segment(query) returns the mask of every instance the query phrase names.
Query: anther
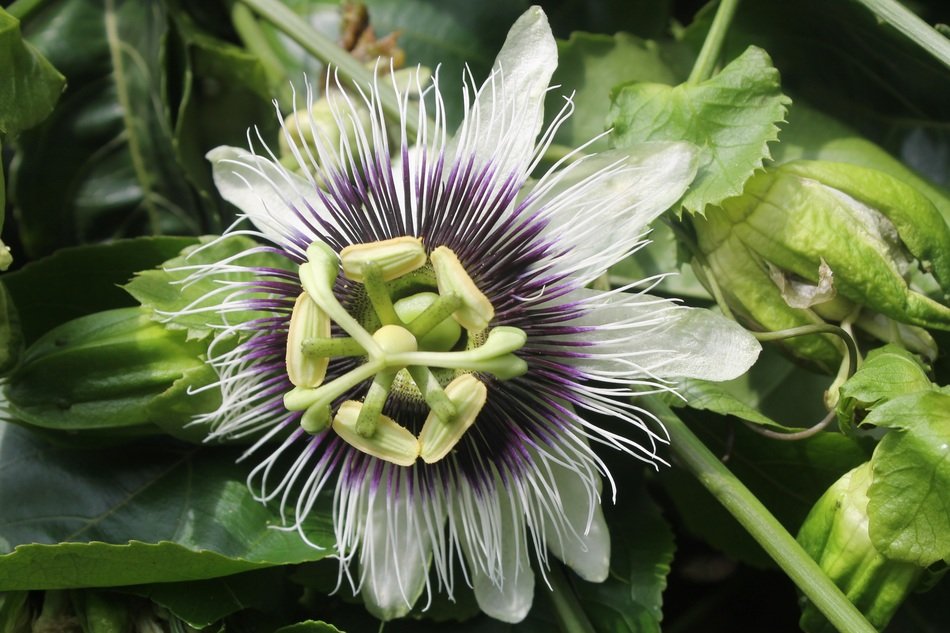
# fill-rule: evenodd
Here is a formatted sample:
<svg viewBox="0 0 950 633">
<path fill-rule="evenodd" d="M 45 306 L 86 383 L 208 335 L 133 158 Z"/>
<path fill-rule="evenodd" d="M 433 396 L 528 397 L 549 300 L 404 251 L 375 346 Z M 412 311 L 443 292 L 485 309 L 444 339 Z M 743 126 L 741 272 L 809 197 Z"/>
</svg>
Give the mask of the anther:
<svg viewBox="0 0 950 633">
<path fill-rule="evenodd" d="M 443 295 L 454 294 L 461 298 L 462 304 L 453 314 L 454 318 L 465 328 L 473 332 L 484 330 L 494 316 L 494 309 L 490 301 L 478 288 L 452 250 L 444 246 L 440 246 L 431 253 L 430 257 L 435 274 L 439 293 Z"/>
<path fill-rule="evenodd" d="M 405 236 L 374 242 L 347 246 L 340 253 L 344 275 L 353 281 L 362 282 L 364 277 L 364 268 L 371 261 L 380 267 L 383 280 L 388 281 L 398 278 L 423 266 L 426 262 L 426 254 L 420 238 Z"/>
<path fill-rule="evenodd" d="M 328 338 L 330 334 L 330 319 L 311 299 L 305 291 L 296 300 L 290 321 L 287 339 L 286 359 L 286 369 L 288 377 L 295 386 L 314 388 L 320 385 L 324 380 L 329 362 L 329 358 L 306 354 L 304 350 L 304 341 L 316 338 Z"/>
<path fill-rule="evenodd" d="M 363 404 L 353 401 L 345 401 L 340 407 L 332 423 L 332 428 L 342 439 L 355 448 L 370 455 L 400 466 L 412 466 L 419 454 L 419 441 L 410 431 L 385 415 L 378 415 L 374 432 L 371 437 L 364 437 L 357 432 L 357 422 Z"/>
<path fill-rule="evenodd" d="M 418 439 L 422 459 L 427 463 L 434 463 L 444 458 L 458 443 L 474 422 L 487 401 L 487 390 L 484 384 L 471 374 L 463 374 L 452 381 L 445 389 L 446 394 L 455 406 L 457 413 L 450 419 L 443 419 L 434 412 L 430 412 L 424 423 Z"/>
</svg>

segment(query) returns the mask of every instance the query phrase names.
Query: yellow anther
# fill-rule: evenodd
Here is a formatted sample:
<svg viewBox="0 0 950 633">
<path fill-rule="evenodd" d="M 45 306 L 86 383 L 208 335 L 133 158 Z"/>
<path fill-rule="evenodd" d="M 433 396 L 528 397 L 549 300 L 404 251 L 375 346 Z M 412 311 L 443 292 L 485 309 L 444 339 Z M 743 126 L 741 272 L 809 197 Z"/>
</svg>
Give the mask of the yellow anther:
<svg viewBox="0 0 950 633">
<path fill-rule="evenodd" d="M 431 411 L 425 421 L 419 436 L 420 457 L 427 463 L 434 463 L 444 458 L 458 443 L 471 426 L 486 403 L 487 389 L 485 385 L 471 374 L 464 374 L 456 378 L 445 387 L 445 393 L 456 407 L 457 413 L 452 420 L 442 420 Z"/>
<path fill-rule="evenodd" d="M 453 313 L 453 317 L 464 327 L 473 332 L 480 331 L 486 328 L 494 315 L 494 309 L 488 298 L 480 291 L 466 271 L 452 250 L 444 246 L 440 246 L 431 253 L 430 257 L 435 274 L 439 293 L 443 295 L 453 293 L 462 299 L 462 306 Z"/>
<path fill-rule="evenodd" d="M 354 401 L 345 401 L 340 407 L 332 423 L 332 428 L 342 439 L 355 448 L 365 453 L 400 466 L 412 466 L 419 455 L 419 441 L 410 431 L 385 415 L 380 415 L 373 435 L 365 438 L 356 432 L 356 424 L 362 404 Z"/>
<path fill-rule="evenodd" d="M 363 282 L 363 270 L 368 262 L 376 263 L 381 269 L 383 281 L 390 281 L 422 267 L 426 262 L 426 255 L 421 238 L 404 236 L 381 241 L 347 246 L 340 253 L 344 274 L 348 279 L 359 282 Z"/>
<path fill-rule="evenodd" d="M 329 358 L 303 354 L 303 342 L 308 339 L 321 338 L 329 338 L 331 326 L 329 317 L 315 304 L 307 293 L 303 292 L 296 300 L 291 317 L 287 339 L 286 360 L 286 368 L 288 377 L 294 386 L 312 388 L 319 386 L 324 380 L 329 362 Z"/>
</svg>

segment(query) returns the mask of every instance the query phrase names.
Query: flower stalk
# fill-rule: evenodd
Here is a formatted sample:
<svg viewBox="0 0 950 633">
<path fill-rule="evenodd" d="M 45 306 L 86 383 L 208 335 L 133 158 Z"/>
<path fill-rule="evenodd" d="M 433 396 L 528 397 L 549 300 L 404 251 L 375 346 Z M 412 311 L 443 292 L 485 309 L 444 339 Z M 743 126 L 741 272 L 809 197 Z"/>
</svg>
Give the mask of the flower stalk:
<svg viewBox="0 0 950 633">
<path fill-rule="evenodd" d="M 688 469 L 724 508 L 728 510 L 798 587 L 838 630 L 853 633 L 874 633 L 875 629 L 789 533 L 746 486 L 734 476 L 669 407 L 657 395 L 644 395 L 641 401 L 665 427 L 668 433 L 672 450 Z"/>
<path fill-rule="evenodd" d="M 300 45 L 305 50 L 335 69 L 339 76 L 355 84 L 366 86 L 373 85 L 375 79 L 374 74 L 342 48 L 325 36 L 314 29 L 291 9 L 276 0 L 239 0 L 245 5 L 278 28 Z M 415 138 L 418 131 L 418 110 L 412 103 L 401 104 L 395 93 L 391 90 L 380 89 L 378 97 L 383 111 L 395 120 L 401 120 L 409 138 Z"/>
</svg>

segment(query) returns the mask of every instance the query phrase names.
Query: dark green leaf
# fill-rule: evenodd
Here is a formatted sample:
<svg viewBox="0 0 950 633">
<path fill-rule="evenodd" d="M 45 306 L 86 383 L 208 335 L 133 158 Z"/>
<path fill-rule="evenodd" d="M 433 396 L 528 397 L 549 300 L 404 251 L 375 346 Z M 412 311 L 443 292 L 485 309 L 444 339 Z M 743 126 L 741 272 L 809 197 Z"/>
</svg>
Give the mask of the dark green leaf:
<svg viewBox="0 0 950 633">
<path fill-rule="evenodd" d="M 170 327 L 186 330 L 189 339 L 201 339 L 209 337 L 216 330 L 215 326 L 235 323 L 253 318 L 258 314 L 250 311 L 243 313 L 228 313 L 226 322 L 225 315 L 215 311 L 180 314 L 184 308 L 192 309 L 212 307 L 225 296 L 220 293 L 222 281 L 249 281 L 253 278 L 247 273 L 227 272 L 211 275 L 198 282 L 185 285 L 177 283 L 191 274 L 194 270 L 175 270 L 181 267 L 213 264 L 235 256 L 257 246 L 252 239 L 242 236 L 230 236 L 216 241 L 211 238 L 202 238 L 201 244 L 184 250 L 181 255 L 165 262 L 161 269 L 141 271 L 124 288 L 146 308 L 163 313 L 157 318 Z M 293 266 L 289 260 L 271 253 L 252 253 L 231 263 L 253 267 L 257 266 L 288 269 Z M 169 317 L 168 313 L 179 313 Z"/>
<path fill-rule="evenodd" d="M 675 548 L 672 531 L 644 490 L 637 496 L 636 491 L 627 489 L 625 493 L 634 492 L 633 502 L 608 513 L 611 530 L 611 574 L 604 583 L 575 582 L 576 593 L 590 621 L 597 632 L 636 633 L 659 632 L 662 619 L 662 597 Z"/>
<path fill-rule="evenodd" d="M 556 4 L 546 3 L 544 7 L 556 37 L 566 37 L 577 31 L 586 31 L 598 33 L 614 33 L 618 31 L 626 31 L 643 38 L 655 38 L 668 33 L 672 14 L 673 4 L 672 0 L 562 0 Z"/>
<path fill-rule="evenodd" d="M 227 449 L 154 443 L 118 450 L 77 451 L 51 445 L 25 429 L 3 424 L 0 441 L 0 543 L 0 590 L 108 586 L 207 579 L 259 568 L 320 559 L 333 550 L 310 548 L 295 531 L 277 530 L 280 519 L 253 498 L 245 483 L 246 466 L 233 463 L 237 454 Z M 330 521 L 315 513 L 307 528 L 308 538 L 326 548 L 332 545 Z"/>
<path fill-rule="evenodd" d="M 722 52 L 723 60 L 732 60 L 752 44 L 768 51 L 782 75 L 783 85 L 796 99 L 800 97 L 859 130 L 861 134 L 905 160 L 916 157 L 907 151 L 915 137 L 928 139 L 937 151 L 931 158 L 915 163 L 914 167 L 946 186 L 950 175 L 947 165 L 950 138 L 946 126 L 947 104 L 950 100 L 950 88 L 946 67 L 904 35 L 884 24 L 858 2 L 828 2 L 824 0 L 799 0 L 792 10 L 782 2 L 744 2 L 730 26 Z M 717 6 L 710 2 L 683 35 L 683 40 L 696 51 L 700 49 Z M 945 2 L 914 2 L 913 7 L 930 25 L 948 21 Z"/>
<path fill-rule="evenodd" d="M 263 610 L 276 607 L 281 601 L 283 590 L 283 569 L 262 569 L 215 579 L 170 583 L 160 583 L 123 588 L 123 591 L 147 598 L 164 607 L 191 626 L 197 629 L 204 628 L 229 615 L 247 609 Z"/>
<path fill-rule="evenodd" d="M 766 438 L 740 425 L 723 423 L 705 416 L 700 424 L 692 424 L 691 428 L 709 447 L 727 463 L 730 469 L 769 509 L 790 532 L 795 533 L 813 505 L 831 484 L 847 471 L 868 459 L 867 454 L 856 441 L 839 434 L 826 432 L 800 441 L 782 441 Z M 678 468 L 660 470 L 659 479 L 670 493 L 681 519 L 689 531 L 732 557 L 755 566 L 764 567 L 772 565 L 770 559 L 748 534 L 694 477 Z"/>
<path fill-rule="evenodd" d="M 391 32 L 399 31 L 398 45 L 413 64 L 419 63 L 434 69 L 440 65 L 440 85 L 449 121 L 456 125 L 461 119 L 462 107 L 462 81 L 464 66 L 468 65 L 478 84 L 487 76 L 496 55 L 504 42 L 509 28 L 531 3 L 524 0 L 492 0 L 481 2 L 472 2 L 468 0 L 447 0 L 435 3 L 422 0 L 371 0 L 366 3 L 369 10 L 370 22 L 378 36 L 382 37 Z"/>
<path fill-rule="evenodd" d="M 274 633 L 343 633 L 334 626 L 321 621 L 310 620 L 280 628 Z"/>
<path fill-rule="evenodd" d="M 0 631 L 13 633 L 24 632 L 30 630 L 30 611 L 27 604 L 29 594 L 25 591 L 11 591 L 7 592 L 0 592 Z"/>
<path fill-rule="evenodd" d="M 75 318 L 103 310 L 136 305 L 134 300 L 118 286 L 128 281 L 135 272 L 156 266 L 195 242 L 195 238 L 157 237 L 145 237 L 98 245 L 94 245 L 64 249 L 45 259 L 29 264 L 21 270 L 2 276 L 20 314 L 25 342 L 30 344 L 53 327 Z"/>
<path fill-rule="evenodd" d="M 73 244 L 144 234 L 197 234 L 208 223 L 175 157 L 172 124 L 165 100 L 167 87 L 166 64 L 167 17 L 164 3 L 114 0 L 100 4 L 76 0 L 49 2 L 24 28 L 36 44 L 55 64 L 62 59 L 69 86 L 59 106 L 42 125 L 20 136 L 18 157 L 11 178 L 21 222 L 21 239 L 29 255 L 36 257 Z"/>
<path fill-rule="evenodd" d="M 771 347 L 766 347 L 757 361 L 754 369 L 735 379 L 723 382 L 713 382 L 696 379 L 685 379 L 678 384 L 677 391 L 686 401 L 674 400 L 671 404 L 678 406 L 684 405 L 694 409 L 707 410 L 723 415 L 730 415 L 745 421 L 775 428 L 779 430 L 799 430 L 818 422 L 826 412 L 820 403 L 820 395 L 828 379 L 796 366 Z M 814 394 L 814 406 L 805 406 L 800 403 L 793 409 L 794 416 L 789 415 L 789 398 L 800 398 L 801 394 Z"/>
<path fill-rule="evenodd" d="M 0 376 L 14 366 L 23 350 L 23 336 L 17 311 L 4 283 L 0 280 Z"/>
<path fill-rule="evenodd" d="M 175 33 L 180 41 L 180 56 L 182 65 L 180 95 L 169 106 L 176 111 L 174 127 L 174 145 L 186 177 L 201 193 L 210 213 L 221 215 L 218 209 L 219 199 L 212 181 L 210 164 L 204 157 L 209 150 L 220 145 L 245 146 L 247 129 L 255 127 L 267 142 L 276 147 L 278 120 L 271 101 L 273 97 L 265 72 L 258 58 L 240 48 L 212 36 L 198 28 L 183 10 L 172 13 L 175 25 Z M 287 75 L 297 81 L 302 74 Z"/>
<path fill-rule="evenodd" d="M 613 36 L 574 32 L 568 41 L 558 41 L 558 66 L 551 83 L 560 86 L 559 90 L 552 91 L 547 98 L 545 111 L 549 122 L 564 106 L 564 97 L 572 94 L 576 113 L 560 125 L 554 141 L 569 147 L 578 147 L 605 131 L 611 90 L 619 84 L 634 81 L 673 84 L 677 79 L 664 57 L 671 46 L 662 47 L 657 42 L 641 39 L 625 33 L 618 33 Z M 591 151 L 605 149 L 608 143 L 605 137 L 588 147 Z"/>
<path fill-rule="evenodd" d="M 888 558 L 911 562 L 926 567 L 942 559 L 950 559 L 950 395 L 936 391 L 927 391 L 892 399 L 874 409 L 865 420 L 868 424 L 895 429 L 887 433 L 876 449 L 872 460 L 873 480 L 868 492 L 869 529 L 873 543 Z"/>
<path fill-rule="evenodd" d="M 614 129 L 610 137 L 613 145 L 621 148 L 648 141 L 687 140 L 701 148 L 700 167 L 696 178 L 681 203 L 691 213 L 703 213 L 706 206 L 741 193 L 745 182 L 769 157 L 768 143 L 777 139 L 778 124 L 784 120 L 785 106 L 790 102 L 781 92 L 778 74 L 764 50 L 751 47 L 711 79 L 694 85 L 684 84 L 674 87 L 658 84 L 636 83 L 620 88 L 613 95 L 607 124 Z"/>
<path fill-rule="evenodd" d="M 132 616 L 130 606 L 126 598 L 110 592 L 88 590 L 70 592 L 71 601 L 84 633 L 124 633 L 129 630 Z"/>
<path fill-rule="evenodd" d="M 65 79 L 42 54 L 22 38 L 19 21 L 0 7 L 0 68 L 4 69 L 0 84 L 0 134 L 15 134 L 39 123 L 48 116 L 53 109 L 65 85 Z M 0 184 L 0 203 L 4 200 Z"/>
</svg>

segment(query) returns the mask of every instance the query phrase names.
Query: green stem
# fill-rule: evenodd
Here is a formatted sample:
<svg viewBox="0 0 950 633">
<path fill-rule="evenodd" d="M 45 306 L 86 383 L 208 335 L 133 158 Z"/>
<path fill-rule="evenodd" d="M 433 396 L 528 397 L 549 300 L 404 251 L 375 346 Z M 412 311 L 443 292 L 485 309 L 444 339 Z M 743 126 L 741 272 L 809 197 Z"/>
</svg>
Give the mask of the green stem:
<svg viewBox="0 0 950 633">
<path fill-rule="evenodd" d="M 946 66 L 950 68 L 950 40 L 941 34 L 896 0 L 857 0 L 875 14 L 879 18 L 906 36 Z"/>
<path fill-rule="evenodd" d="M 550 583 L 552 590 L 549 594 L 560 629 L 563 633 L 594 633 L 594 629 L 579 602 L 568 580 L 563 573 L 560 563 L 554 562 L 547 571 L 547 578 Z"/>
<path fill-rule="evenodd" d="M 874 628 L 788 532 L 762 504 L 688 428 L 682 420 L 657 395 L 644 395 L 641 401 L 664 424 L 669 435 L 671 447 L 686 467 L 738 521 L 836 628 L 849 633 L 877 633 Z"/>
<path fill-rule="evenodd" d="M 235 29 L 244 45 L 257 57 L 269 79 L 272 86 L 276 87 L 287 81 L 288 77 L 283 64 L 268 42 L 264 33 L 251 10 L 246 5 L 236 1 L 231 7 L 231 18 Z"/>
<path fill-rule="evenodd" d="M 719 6 L 699 54 L 686 83 L 691 84 L 696 84 L 711 77 L 719 58 L 723 42 L 737 8 L 739 0 L 720 0 Z"/>
<path fill-rule="evenodd" d="M 239 0 L 283 32 L 310 53 L 322 61 L 333 66 L 342 78 L 362 87 L 372 86 L 376 81 L 375 75 L 351 55 L 331 40 L 315 30 L 302 18 L 277 0 Z M 394 120 L 398 121 L 404 118 L 404 123 L 408 135 L 412 140 L 418 134 L 418 111 L 415 105 L 411 103 L 406 104 L 405 117 L 402 117 L 402 108 L 395 92 L 388 89 L 388 80 L 380 80 L 378 95 L 382 110 Z"/>
</svg>

